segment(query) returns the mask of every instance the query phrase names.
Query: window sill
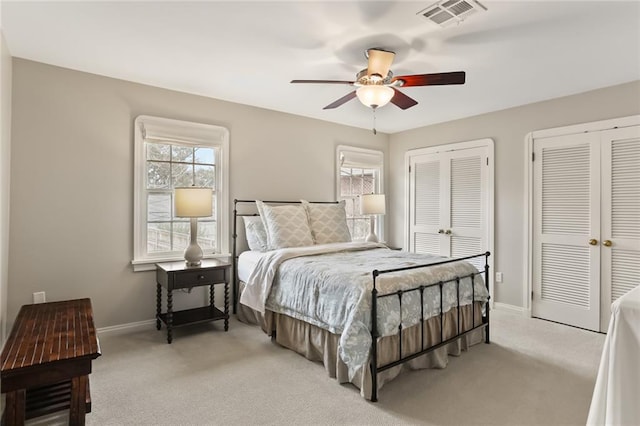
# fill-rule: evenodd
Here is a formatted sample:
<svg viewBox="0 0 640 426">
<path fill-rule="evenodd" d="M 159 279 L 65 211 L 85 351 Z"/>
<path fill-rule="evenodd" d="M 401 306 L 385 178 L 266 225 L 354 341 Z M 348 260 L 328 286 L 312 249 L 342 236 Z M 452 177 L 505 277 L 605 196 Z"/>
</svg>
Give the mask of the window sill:
<svg viewBox="0 0 640 426">
<path fill-rule="evenodd" d="M 176 261 L 184 260 L 184 257 L 180 256 L 175 256 L 173 257 L 167 257 L 150 259 L 138 260 L 134 260 L 131 262 L 134 272 L 139 272 L 156 270 L 156 264 L 158 263 Z M 228 259 L 232 256 L 229 254 L 221 253 L 219 254 L 212 254 L 203 256 L 203 259 Z"/>
</svg>

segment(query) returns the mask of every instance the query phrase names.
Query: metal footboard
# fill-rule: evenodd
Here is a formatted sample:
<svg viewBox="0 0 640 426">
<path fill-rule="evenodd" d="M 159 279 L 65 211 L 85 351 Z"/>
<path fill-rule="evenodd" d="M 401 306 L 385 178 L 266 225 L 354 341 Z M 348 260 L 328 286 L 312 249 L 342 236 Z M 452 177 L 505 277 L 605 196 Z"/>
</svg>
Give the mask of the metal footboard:
<svg viewBox="0 0 640 426">
<path fill-rule="evenodd" d="M 489 297 L 485 303 L 485 311 L 480 324 L 476 325 L 475 316 L 475 276 L 484 275 L 484 283 L 489 292 L 489 268 L 488 259 L 491 253 L 487 251 L 481 254 L 443 261 L 426 265 L 420 265 L 384 270 L 374 270 L 372 274 L 373 282 L 371 306 L 371 316 L 372 320 L 371 331 L 372 342 L 371 347 L 371 365 L 372 387 L 371 402 L 377 402 L 377 377 L 379 373 L 433 351 L 454 341 L 480 328 L 485 328 L 485 343 L 490 343 L 489 324 Z M 412 288 L 379 295 L 376 283 L 379 276 L 384 274 L 434 266 L 472 259 L 480 257 L 485 257 L 484 270 L 469 275 L 459 276 L 446 281 L 441 281 Z M 398 359 L 378 367 L 377 343 L 380 336 L 377 329 L 378 310 L 377 312 L 378 300 L 389 297 L 398 297 L 399 303 L 400 324 L 398 328 Z M 403 356 L 402 294 L 418 291 L 420 295 L 420 304 L 421 350 L 407 355 Z M 439 328 L 440 334 L 438 343 L 425 347 L 424 330 L 426 320 L 424 310 L 424 290 L 435 286 L 439 286 L 440 302 L 440 321 Z M 456 282 L 457 306 L 456 334 L 444 340 L 443 286 L 450 282 Z M 461 330 L 460 280 L 469 277 L 471 281 L 472 309 L 472 327 Z"/>
</svg>

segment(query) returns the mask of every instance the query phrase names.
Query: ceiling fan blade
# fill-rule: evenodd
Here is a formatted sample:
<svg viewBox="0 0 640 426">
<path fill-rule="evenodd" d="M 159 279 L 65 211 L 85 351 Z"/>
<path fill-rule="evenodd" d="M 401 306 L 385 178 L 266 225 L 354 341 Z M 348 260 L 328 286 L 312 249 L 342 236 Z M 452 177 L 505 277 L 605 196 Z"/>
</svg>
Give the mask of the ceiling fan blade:
<svg viewBox="0 0 640 426">
<path fill-rule="evenodd" d="M 324 109 L 333 109 L 338 107 L 352 99 L 356 97 L 356 91 L 353 91 L 348 94 L 328 105 L 323 108 Z"/>
<path fill-rule="evenodd" d="M 367 74 L 370 76 L 374 74 L 378 74 L 383 80 L 387 75 L 391 65 L 395 56 L 395 53 L 378 49 L 367 49 L 368 57 L 368 61 Z"/>
<path fill-rule="evenodd" d="M 291 80 L 290 84 L 291 83 L 309 83 L 316 84 L 314 83 L 327 84 L 342 84 L 353 85 L 354 81 L 349 81 L 327 80 Z"/>
<path fill-rule="evenodd" d="M 418 104 L 417 101 L 394 88 L 395 93 L 391 101 L 392 103 L 402 109 L 405 110 Z"/>
<path fill-rule="evenodd" d="M 398 76 L 393 78 L 392 83 L 399 80 L 404 83 L 399 87 L 418 86 L 443 85 L 460 84 L 465 84 L 465 72 L 461 71 L 457 72 L 438 73 L 414 75 Z"/>
</svg>

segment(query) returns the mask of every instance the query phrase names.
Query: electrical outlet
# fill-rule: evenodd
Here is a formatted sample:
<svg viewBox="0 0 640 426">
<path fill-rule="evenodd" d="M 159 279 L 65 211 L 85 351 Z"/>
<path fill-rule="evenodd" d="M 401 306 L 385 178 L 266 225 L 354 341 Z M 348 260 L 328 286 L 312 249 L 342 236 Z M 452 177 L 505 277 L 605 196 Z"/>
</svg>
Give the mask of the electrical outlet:
<svg viewBox="0 0 640 426">
<path fill-rule="evenodd" d="M 46 299 L 45 294 L 45 292 L 34 292 L 33 295 L 33 303 L 45 303 Z"/>
<path fill-rule="evenodd" d="M 501 272 L 496 272 L 495 281 L 497 283 L 502 283 L 503 281 L 503 273 Z"/>
</svg>

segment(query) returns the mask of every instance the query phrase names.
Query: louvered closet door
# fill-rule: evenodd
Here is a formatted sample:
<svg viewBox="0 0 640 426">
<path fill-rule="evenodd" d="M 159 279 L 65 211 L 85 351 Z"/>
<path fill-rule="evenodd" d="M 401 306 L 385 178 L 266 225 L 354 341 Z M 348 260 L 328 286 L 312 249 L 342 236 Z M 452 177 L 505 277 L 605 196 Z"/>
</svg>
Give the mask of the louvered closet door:
<svg viewBox="0 0 640 426">
<path fill-rule="evenodd" d="M 486 148 L 475 148 L 450 152 L 448 161 L 450 172 L 450 202 L 445 229 L 449 230 L 451 234 L 445 234 L 449 248 L 449 257 L 461 257 L 478 254 L 488 249 L 487 214 L 488 193 L 487 186 L 488 173 Z M 480 271 L 484 268 L 484 259 L 480 258 L 471 260 Z"/>
<path fill-rule="evenodd" d="M 598 331 L 600 326 L 600 234 L 600 152 L 599 137 L 595 132 L 542 139 L 534 142 L 534 215 L 533 316 L 552 320 L 567 324 Z"/>
<path fill-rule="evenodd" d="M 601 234 L 602 238 L 601 255 L 601 294 L 602 300 L 601 331 L 607 331 L 610 315 L 610 304 L 640 283 L 640 126 L 606 131 L 601 133 L 602 171 L 602 223 Z"/>
<path fill-rule="evenodd" d="M 420 253 L 429 253 L 452 257 L 460 257 L 478 254 L 488 250 L 488 206 L 489 192 L 488 185 L 487 148 L 483 147 L 414 156 L 411 157 L 410 190 L 410 250 Z M 484 269 L 484 259 L 477 259 L 476 266 L 480 269 Z"/>
<path fill-rule="evenodd" d="M 410 166 L 410 230 L 410 250 L 419 253 L 427 253 L 448 255 L 448 240 L 438 232 L 442 227 L 441 223 L 446 214 L 449 201 L 447 179 L 442 177 L 448 175 L 448 162 L 443 161 L 441 154 L 425 154 L 411 157 Z"/>
</svg>

